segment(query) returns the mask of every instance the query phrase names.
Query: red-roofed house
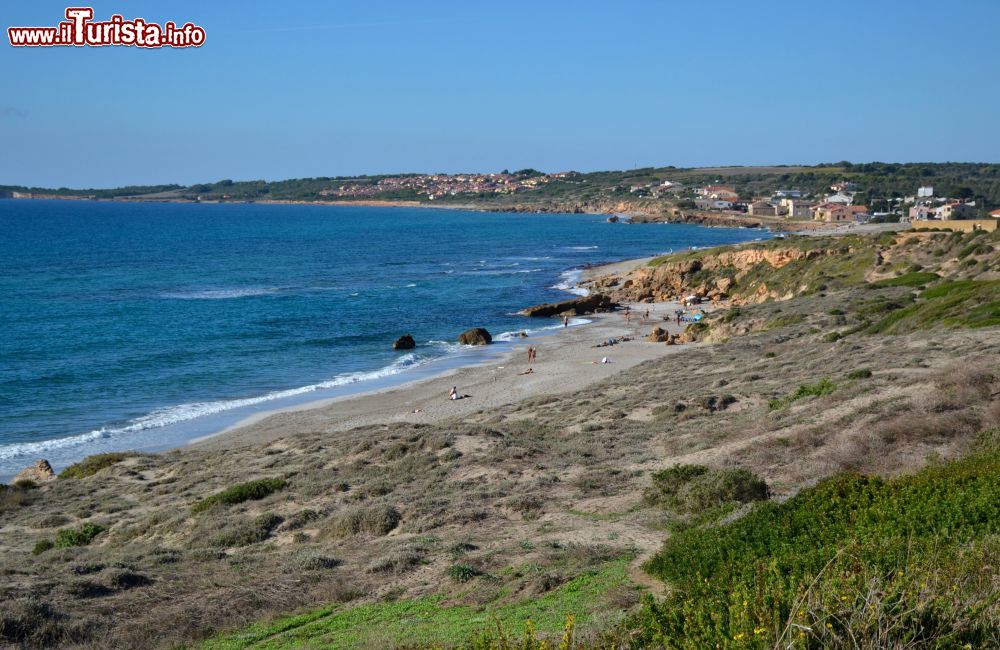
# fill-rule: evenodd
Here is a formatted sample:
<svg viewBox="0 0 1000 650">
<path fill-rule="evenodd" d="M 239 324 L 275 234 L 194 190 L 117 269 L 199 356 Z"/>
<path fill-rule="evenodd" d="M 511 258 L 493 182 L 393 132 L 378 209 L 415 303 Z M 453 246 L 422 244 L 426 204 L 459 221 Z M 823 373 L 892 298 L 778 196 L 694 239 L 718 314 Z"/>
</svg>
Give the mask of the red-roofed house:
<svg viewBox="0 0 1000 650">
<path fill-rule="evenodd" d="M 990 211 L 989 216 L 991 217 L 1000 219 L 1000 209 Z"/>
</svg>

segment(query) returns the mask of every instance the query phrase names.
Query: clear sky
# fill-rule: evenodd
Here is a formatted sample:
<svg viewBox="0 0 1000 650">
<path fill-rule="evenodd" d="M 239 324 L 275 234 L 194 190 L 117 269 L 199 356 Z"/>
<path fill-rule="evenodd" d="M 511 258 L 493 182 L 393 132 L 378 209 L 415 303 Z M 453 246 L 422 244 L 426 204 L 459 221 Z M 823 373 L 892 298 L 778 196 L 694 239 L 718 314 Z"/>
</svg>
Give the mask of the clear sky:
<svg viewBox="0 0 1000 650">
<path fill-rule="evenodd" d="M 0 14 L 0 184 L 83 187 L 322 176 L 360 173 L 486 171 L 532 167 L 547 171 L 615 169 L 669 165 L 684 166 L 872 161 L 1000 161 L 1000 0 L 730 1 L 375 1 L 93 1 L 97 20 L 117 13 L 154 22 L 192 22 L 206 27 L 207 44 L 191 50 L 115 48 L 12 48 L 6 41 L 6 26 L 54 25 L 62 18 L 66 3 L 6 1 Z"/>
</svg>

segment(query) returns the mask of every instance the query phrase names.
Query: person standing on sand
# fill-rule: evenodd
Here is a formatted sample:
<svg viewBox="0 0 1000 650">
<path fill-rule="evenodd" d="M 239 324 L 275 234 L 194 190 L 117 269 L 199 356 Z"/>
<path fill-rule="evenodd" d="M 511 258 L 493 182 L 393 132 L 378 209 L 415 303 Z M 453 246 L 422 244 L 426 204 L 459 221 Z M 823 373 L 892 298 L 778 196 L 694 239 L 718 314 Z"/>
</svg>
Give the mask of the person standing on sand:
<svg viewBox="0 0 1000 650">
<path fill-rule="evenodd" d="M 648 308 L 646 308 L 644 314 L 643 319 L 644 321 L 648 321 L 649 319 L 650 313 Z"/>
<path fill-rule="evenodd" d="M 568 326 L 569 320 L 568 316 L 564 316 L 563 319 L 563 324 L 564 328 L 567 328 Z"/>
</svg>

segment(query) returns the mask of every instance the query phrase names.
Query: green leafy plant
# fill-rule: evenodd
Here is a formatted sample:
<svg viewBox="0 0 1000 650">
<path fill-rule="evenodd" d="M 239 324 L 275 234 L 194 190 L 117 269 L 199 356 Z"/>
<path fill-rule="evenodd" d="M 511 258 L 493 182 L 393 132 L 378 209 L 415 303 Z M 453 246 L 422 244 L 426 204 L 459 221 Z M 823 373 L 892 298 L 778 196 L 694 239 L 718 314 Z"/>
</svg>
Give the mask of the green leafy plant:
<svg viewBox="0 0 1000 650">
<path fill-rule="evenodd" d="M 89 545 L 95 537 L 105 530 L 103 526 L 92 523 L 87 523 L 77 529 L 61 529 L 57 531 L 55 542 L 55 547 L 63 548 Z"/>
<path fill-rule="evenodd" d="M 196 514 L 220 504 L 229 505 L 237 504 L 250 500 L 257 500 L 262 499 L 287 486 L 287 481 L 280 479 L 259 479 L 233 486 L 214 495 L 208 497 L 194 504 L 191 511 Z"/>
</svg>

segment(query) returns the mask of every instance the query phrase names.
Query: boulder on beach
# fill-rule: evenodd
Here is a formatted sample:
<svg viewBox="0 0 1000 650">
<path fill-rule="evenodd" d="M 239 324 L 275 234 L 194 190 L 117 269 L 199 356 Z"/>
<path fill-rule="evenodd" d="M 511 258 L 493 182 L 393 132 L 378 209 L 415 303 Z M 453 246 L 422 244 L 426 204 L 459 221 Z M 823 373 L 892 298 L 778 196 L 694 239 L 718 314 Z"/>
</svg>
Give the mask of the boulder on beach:
<svg viewBox="0 0 1000 650">
<path fill-rule="evenodd" d="M 467 345 L 487 345 L 492 343 L 492 337 L 486 329 L 478 327 L 467 330 L 459 336 L 458 341 L 460 344 Z"/>
<path fill-rule="evenodd" d="M 669 341 L 670 336 L 669 332 L 665 329 L 659 326 L 655 326 L 647 338 L 648 341 L 657 343 Z"/>
<path fill-rule="evenodd" d="M 555 303 L 548 303 L 526 308 L 519 313 L 531 317 L 574 316 L 611 311 L 619 306 L 605 294 L 592 294 L 590 295 L 566 300 Z"/>
<path fill-rule="evenodd" d="M 394 350 L 405 350 L 414 349 L 416 345 L 415 341 L 409 333 L 400 337 L 394 342 L 393 347 Z"/>
<path fill-rule="evenodd" d="M 11 483 L 15 484 L 22 482 L 43 483 L 51 481 L 56 479 L 56 475 L 48 460 L 43 459 L 38 461 L 32 466 L 25 469 L 18 473 Z"/>
</svg>

